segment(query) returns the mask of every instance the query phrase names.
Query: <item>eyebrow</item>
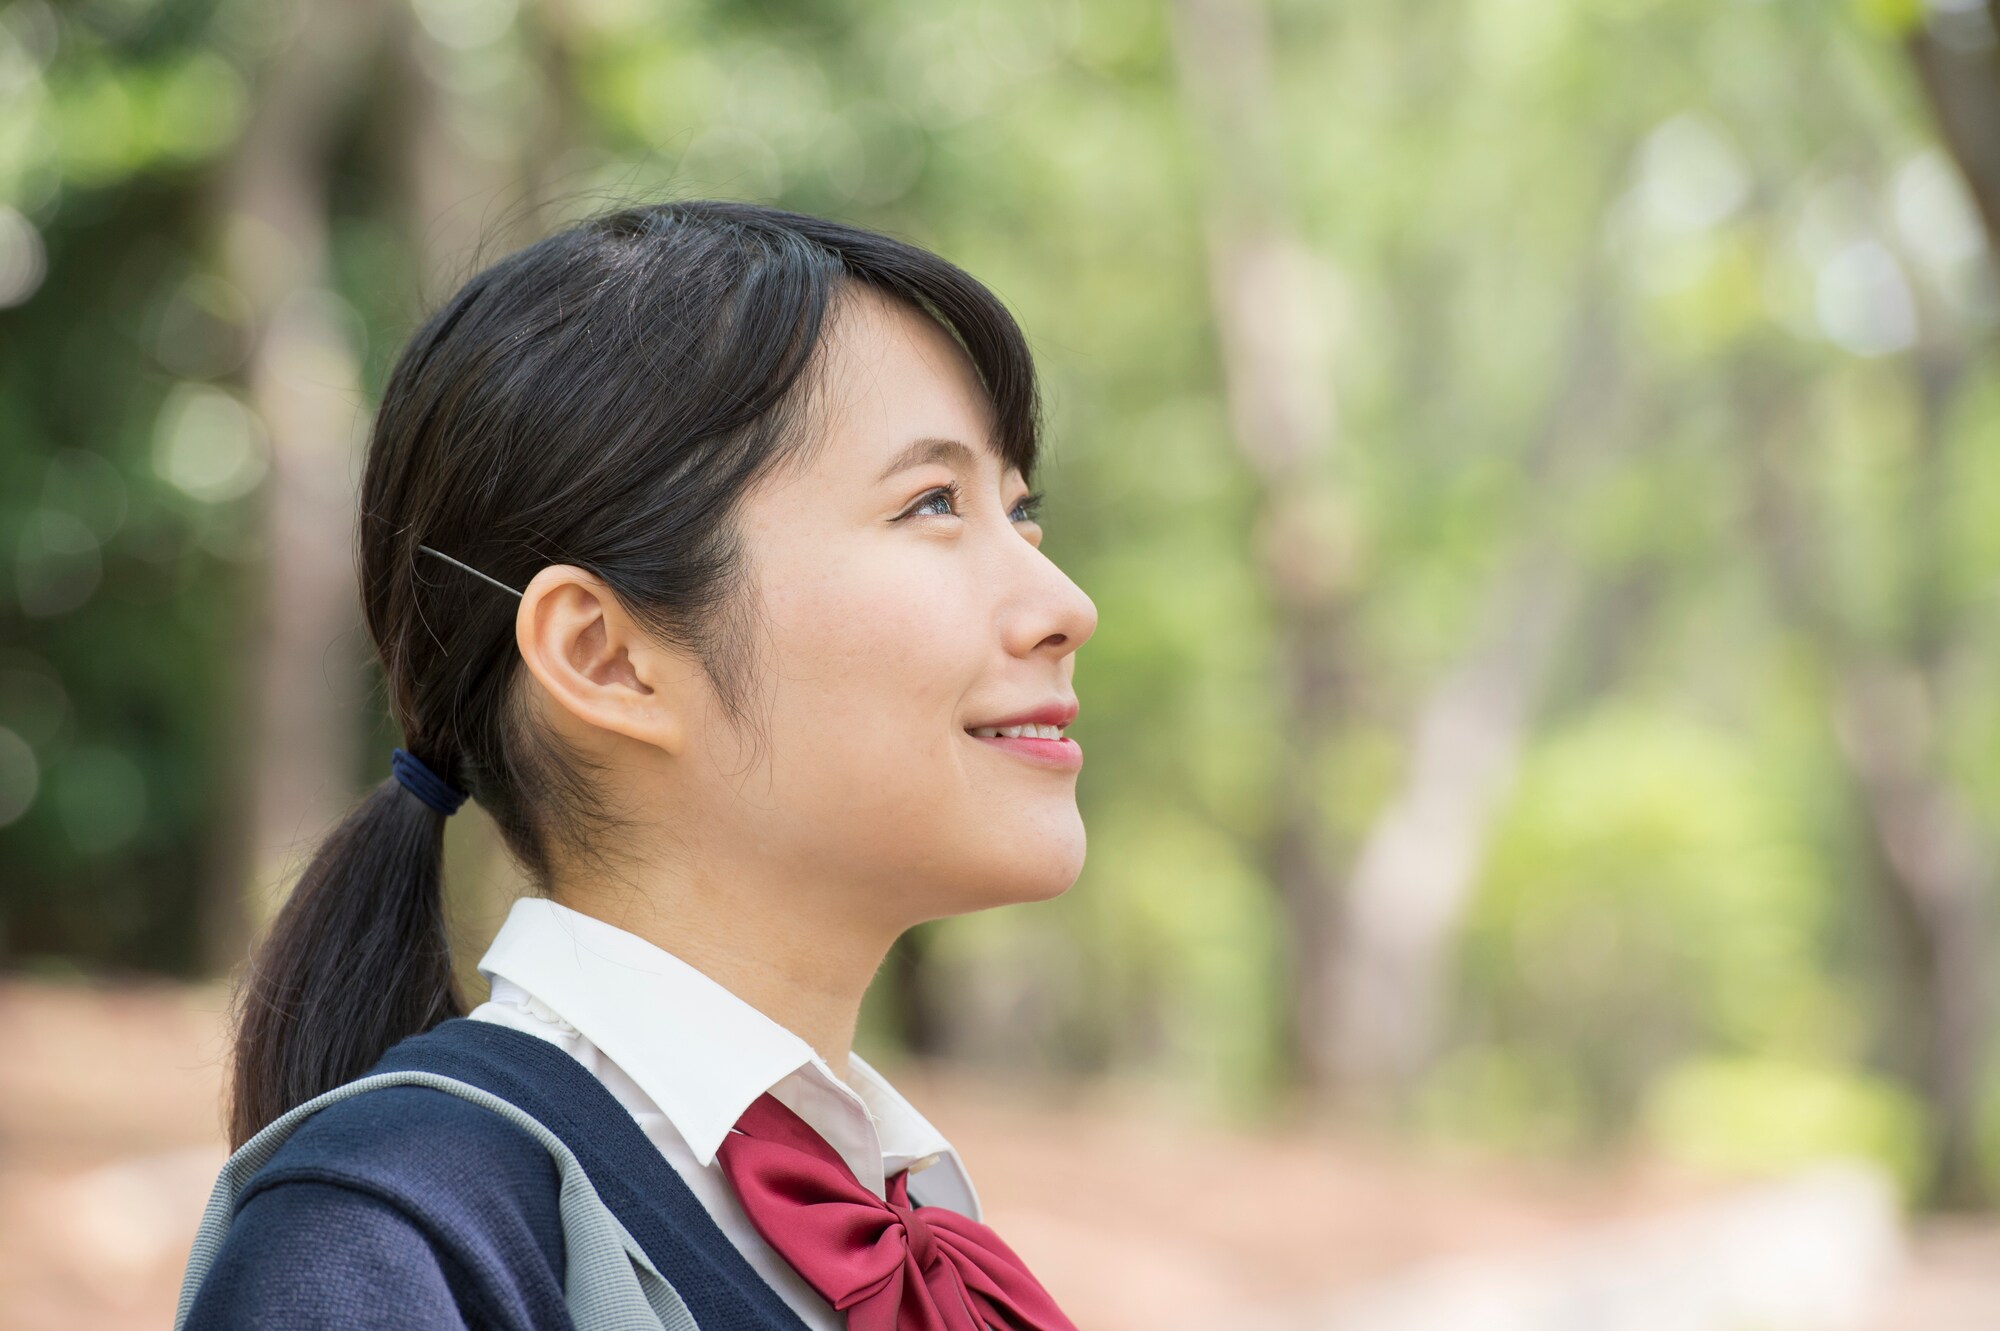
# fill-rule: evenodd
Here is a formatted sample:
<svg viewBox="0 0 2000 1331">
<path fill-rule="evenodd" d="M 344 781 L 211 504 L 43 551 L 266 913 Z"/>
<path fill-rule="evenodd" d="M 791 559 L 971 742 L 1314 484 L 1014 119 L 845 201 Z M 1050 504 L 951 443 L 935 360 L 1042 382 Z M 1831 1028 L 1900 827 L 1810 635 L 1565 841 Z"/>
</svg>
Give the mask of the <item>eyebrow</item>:
<svg viewBox="0 0 2000 1331">
<path fill-rule="evenodd" d="M 887 479 L 904 470 L 933 462 L 939 462 L 968 471 L 977 470 L 978 456 L 973 449 L 961 441 L 945 438 L 927 437 L 916 440 L 897 453 L 889 462 L 878 478 L 878 482 Z"/>
</svg>

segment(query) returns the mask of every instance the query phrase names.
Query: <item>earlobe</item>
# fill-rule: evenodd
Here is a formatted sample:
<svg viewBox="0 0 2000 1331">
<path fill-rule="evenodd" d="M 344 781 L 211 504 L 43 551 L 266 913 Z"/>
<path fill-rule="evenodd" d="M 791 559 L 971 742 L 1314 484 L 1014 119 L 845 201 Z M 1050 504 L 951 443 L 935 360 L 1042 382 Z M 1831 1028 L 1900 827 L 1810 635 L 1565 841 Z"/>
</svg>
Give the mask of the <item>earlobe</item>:
<svg viewBox="0 0 2000 1331">
<path fill-rule="evenodd" d="M 516 622 L 517 645 L 525 664 L 555 707 L 589 729 L 620 735 L 675 753 L 683 744 L 682 699 L 654 686 L 665 664 L 657 645 L 628 614 L 607 585 L 587 571 L 572 565 L 551 565 L 539 571 L 525 589 Z"/>
</svg>

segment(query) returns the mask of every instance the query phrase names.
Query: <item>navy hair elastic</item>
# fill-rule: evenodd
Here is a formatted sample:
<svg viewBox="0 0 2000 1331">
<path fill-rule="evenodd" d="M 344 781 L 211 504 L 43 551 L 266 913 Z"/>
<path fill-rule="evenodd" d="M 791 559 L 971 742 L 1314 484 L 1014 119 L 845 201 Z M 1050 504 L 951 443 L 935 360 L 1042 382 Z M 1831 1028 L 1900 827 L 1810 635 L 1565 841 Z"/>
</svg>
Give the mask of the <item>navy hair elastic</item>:
<svg viewBox="0 0 2000 1331">
<path fill-rule="evenodd" d="M 415 756 L 399 747 L 392 752 L 392 769 L 397 780 L 426 804 L 443 815 L 450 816 L 468 799 L 468 793 L 453 786 Z"/>
</svg>

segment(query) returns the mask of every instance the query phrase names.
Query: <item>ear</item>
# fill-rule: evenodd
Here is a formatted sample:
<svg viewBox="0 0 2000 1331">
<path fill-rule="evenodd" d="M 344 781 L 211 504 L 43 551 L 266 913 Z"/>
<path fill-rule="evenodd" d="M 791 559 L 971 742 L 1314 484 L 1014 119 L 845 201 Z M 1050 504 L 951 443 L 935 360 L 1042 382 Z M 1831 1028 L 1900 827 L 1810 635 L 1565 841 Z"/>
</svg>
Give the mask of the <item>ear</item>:
<svg viewBox="0 0 2000 1331">
<path fill-rule="evenodd" d="M 661 645 L 629 616 L 605 582 L 575 565 L 560 564 L 543 567 L 526 586 L 516 620 L 517 645 L 525 664 L 555 704 L 590 727 L 637 740 L 670 753 L 679 753 L 685 744 L 691 683 L 699 671 Z"/>
</svg>

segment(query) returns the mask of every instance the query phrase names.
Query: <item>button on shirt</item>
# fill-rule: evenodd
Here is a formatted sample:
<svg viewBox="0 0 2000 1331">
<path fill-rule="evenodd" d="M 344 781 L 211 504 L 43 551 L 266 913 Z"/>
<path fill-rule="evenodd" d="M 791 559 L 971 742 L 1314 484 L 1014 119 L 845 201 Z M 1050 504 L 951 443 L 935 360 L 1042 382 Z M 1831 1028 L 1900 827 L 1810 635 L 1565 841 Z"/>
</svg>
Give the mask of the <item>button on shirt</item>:
<svg viewBox="0 0 2000 1331">
<path fill-rule="evenodd" d="M 908 1167 L 911 1204 L 943 1206 L 983 1221 L 981 1205 L 962 1162 L 945 1137 L 859 1055 L 849 1052 L 847 1081 L 840 1080 L 809 1043 L 679 957 L 625 930 L 543 898 L 517 900 L 478 969 L 492 984 L 491 998 L 468 1015 L 538 1036 L 563 1048 L 606 1086 L 690 1187 L 724 1234 L 809 1326 L 823 1331 L 845 1331 L 846 1317 L 811 1287 L 751 1226 L 715 1156 L 726 1135 L 753 1101 L 767 1091 L 812 1126 L 844 1160 L 862 1186 L 886 1199 L 886 1178 Z"/>
</svg>

